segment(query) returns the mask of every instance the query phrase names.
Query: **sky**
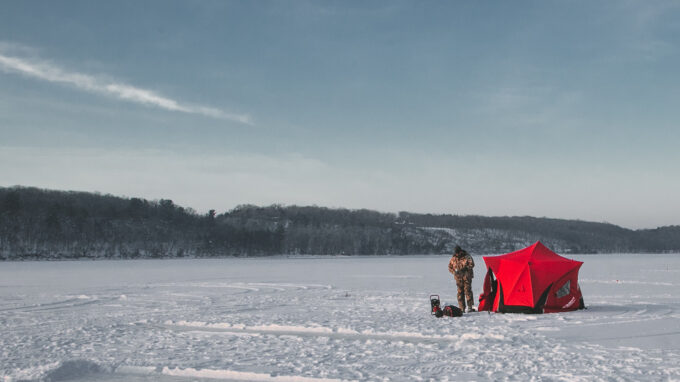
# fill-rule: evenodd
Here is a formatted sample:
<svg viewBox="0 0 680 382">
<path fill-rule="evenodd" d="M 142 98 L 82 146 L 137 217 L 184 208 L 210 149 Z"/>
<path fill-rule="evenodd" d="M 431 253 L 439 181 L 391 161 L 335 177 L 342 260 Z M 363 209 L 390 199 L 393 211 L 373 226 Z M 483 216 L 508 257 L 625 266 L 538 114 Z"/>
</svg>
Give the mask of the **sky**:
<svg viewBox="0 0 680 382">
<path fill-rule="evenodd" d="M 634 229 L 680 224 L 680 3 L 673 1 L 528 1 L 513 2 L 429 1 L 30 1 L 0 1 L 0 187 L 19 185 L 64 190 L 88 191 L 154 200 L 163 198 L 205 214 L 210 208 L 222 213 L 241 204 L 319 205 L 324 207 L 464 215 L 550 217 L 612 223 Z"/>
</svg>

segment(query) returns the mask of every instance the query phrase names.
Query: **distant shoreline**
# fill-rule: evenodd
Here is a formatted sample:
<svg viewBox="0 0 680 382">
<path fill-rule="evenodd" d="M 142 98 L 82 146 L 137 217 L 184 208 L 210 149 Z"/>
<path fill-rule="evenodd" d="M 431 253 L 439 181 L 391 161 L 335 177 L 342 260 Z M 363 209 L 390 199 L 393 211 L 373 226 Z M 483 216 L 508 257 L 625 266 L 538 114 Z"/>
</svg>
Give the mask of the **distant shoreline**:
<svg viewBox="0 0 680 382">
<path fill-rule="evenodd" d="M 42 259 L 38 258 L 4 259 L 0 259 L 2 263 L 55 262 L 118 261 L 169 261 L 216 260 L 311 260 L 333 259 L 340 260 L 359 258 L 373 259 L 404 258 L 411 258 L 416 259 L 420 257 L 434 257 L 449 258 L 450 254 L 408 254 L 406 255 L 354 255 L 350 256 L 344 255 L 278 255 L 256 256 L 236 256 L 214 257 L 192 257 L 174 258 L 170 257 L 152 258 L 90 258 L 86 257 L 78 258 L 46 258 Z M 680 252 L 635 253 L 633 252 L 626 252 L 624 253 L 598 253 L 576 254 L 564 254 L 565 257 L 612 256 L 610 257 L 639 255 L 650 256 L 680 255 Z M 473 257 L 478 258 L 489 256 L 498 256 L 503 254 L 472 254 Z"/>
<path fill-rule="evenodd" d="M 46 190 L 28 187 L 0 188 L 0 260 L 57 260 L 120 259 L 265 257 L 274 256 L 394 256 L 432 254 L 450 255 L 457 244 L 474 254 L 498 254 L 511 252 L 540 241 L 561 255 L 607 253 L 680 253 L 680 226 L 670 226 L 644 230 L 633 230 L 606 223 L 521 216 L 490 217 L 469 215 L 439 215 L 404 212 L 386 213 L 363 209 L 357 210 L 311 206 L 263 206 L 244 205 L 220 214 L 213 210 L 202 216 L 190 208 L 175 205 L 172 200 L 163 199 L 154 201 L 83 192 Z"/>
</svg>

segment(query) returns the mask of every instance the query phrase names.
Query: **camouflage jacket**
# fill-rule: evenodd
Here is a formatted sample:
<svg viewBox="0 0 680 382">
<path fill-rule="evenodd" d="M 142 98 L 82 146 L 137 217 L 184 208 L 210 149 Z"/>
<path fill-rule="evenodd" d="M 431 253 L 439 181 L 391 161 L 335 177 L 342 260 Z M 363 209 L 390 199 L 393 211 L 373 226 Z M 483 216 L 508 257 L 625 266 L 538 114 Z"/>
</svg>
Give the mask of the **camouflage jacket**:
<svg viewBox="0 0 680 382">
<path fill-rule="evenodd" d="M 458 277 L 461 276 L 466 275 L 471 278 L 473 275 L 474 262 L 471 256 L 467 252 L 463 251 L 460 255 L 453 255 L 450 261 L 448 266 L 449 272 Z"/>
</svg>

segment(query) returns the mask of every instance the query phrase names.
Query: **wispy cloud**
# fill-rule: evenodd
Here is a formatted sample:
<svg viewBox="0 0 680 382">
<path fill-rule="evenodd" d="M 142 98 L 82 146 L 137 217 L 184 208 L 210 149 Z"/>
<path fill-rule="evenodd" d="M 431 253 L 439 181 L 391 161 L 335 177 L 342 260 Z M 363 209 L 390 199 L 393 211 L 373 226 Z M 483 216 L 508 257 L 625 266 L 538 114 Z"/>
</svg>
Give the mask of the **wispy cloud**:
<svg viewBox="0 0 680 382">
<path fill-rule="evenodd" d="M 92 75 L 69 71 L 47 62 L 7 55 L 0 51 L 0 70 L 17 73 L 36 79 L 73 86 L 81 90 L 110 96 L 127 101 L 172 111 L 206 116 L 214 118 L 228 120 L 250 125 L 254 125 L 250 115 L 229 113 L 217 108 L 198 105 L 181 103 L 150 90 Z"/>
</svg>

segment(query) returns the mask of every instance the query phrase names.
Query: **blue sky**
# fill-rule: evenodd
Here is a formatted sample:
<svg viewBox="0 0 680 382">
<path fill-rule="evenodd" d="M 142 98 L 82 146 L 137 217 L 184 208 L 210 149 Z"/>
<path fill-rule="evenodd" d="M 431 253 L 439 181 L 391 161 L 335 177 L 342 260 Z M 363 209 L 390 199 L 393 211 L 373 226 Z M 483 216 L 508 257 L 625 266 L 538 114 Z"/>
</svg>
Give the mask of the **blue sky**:
<svg viewBox="0 0 680 382">
<path fill-rule="evenodd" d="M 680 107 L 680 50 L 680 4 L 672 1 L 569 1 L 501 2 L 345 1 L 331 2 L 281 1 L 124 1 L 0 2 L 0 184 L 91 191 L 152 199 L 167 198 L 203 213 L 211 208 L 221 212 L 245 203 L 264 205 L 275 203 L 435 213 L 542 216 L 610 222 L 635 229 L 680 224 Z"/>
</svg>

